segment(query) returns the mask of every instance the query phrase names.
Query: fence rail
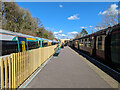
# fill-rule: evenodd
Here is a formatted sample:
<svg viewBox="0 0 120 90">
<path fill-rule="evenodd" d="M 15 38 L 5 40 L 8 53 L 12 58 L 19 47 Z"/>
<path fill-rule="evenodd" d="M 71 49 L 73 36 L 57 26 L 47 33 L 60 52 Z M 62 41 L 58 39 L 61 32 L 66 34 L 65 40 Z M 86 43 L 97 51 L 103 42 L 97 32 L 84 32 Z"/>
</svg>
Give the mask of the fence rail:
<svg viewBox="0 0 120 90">
<path fill-rule="evenodd" d="M 1 89 L 6 88 L 18 88 L 32 73 L 46 61 L 50 56 L 54 54 L 55 50 L 54 52 L 54 47 L 55 49 L 57 45 L 52 45 L 54 46 L 50 46 L 37 49 L 27 51 L 18 53 L 14 53 L 9 56 L 10 57 L 6 57 L 5 56 L 4 61 L 2 57 L 0 61 L 1 69 Z"/>
</svg>

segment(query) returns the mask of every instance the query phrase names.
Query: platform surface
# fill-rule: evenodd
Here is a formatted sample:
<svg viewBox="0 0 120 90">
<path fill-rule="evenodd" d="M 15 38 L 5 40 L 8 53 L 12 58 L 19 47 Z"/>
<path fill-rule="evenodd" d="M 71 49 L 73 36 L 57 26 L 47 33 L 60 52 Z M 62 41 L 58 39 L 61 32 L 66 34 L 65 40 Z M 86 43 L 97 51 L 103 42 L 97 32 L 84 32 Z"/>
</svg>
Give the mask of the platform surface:
<svg viewBox="0 0 120 90">
<path fill-rule="evenodd" d="M 90 68 L 88 64 L 83 61 L 83 58 L 82 58 L 74 52 L 71 48 L 67 47 L 64 47 L 66 48 L 60 50 L 60 55 L 57 57 L 53 57 L 41 71 L 30 83 L 26 88 L 111 88 L 109 84 L 100 77 L 94 70 Z"/>
</svg>

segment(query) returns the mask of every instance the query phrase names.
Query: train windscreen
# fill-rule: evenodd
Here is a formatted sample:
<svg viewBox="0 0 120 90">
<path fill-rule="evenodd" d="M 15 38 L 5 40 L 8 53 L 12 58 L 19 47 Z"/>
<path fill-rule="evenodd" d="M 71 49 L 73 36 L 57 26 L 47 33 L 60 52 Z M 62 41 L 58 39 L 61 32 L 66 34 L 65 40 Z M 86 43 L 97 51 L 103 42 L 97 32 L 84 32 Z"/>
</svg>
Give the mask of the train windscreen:
<svg viewBox="0 0 120 90">
<path fill-rule="evenodd" d="M 8 55 L 12 53 L 17 53 L 18 51 L 18 46 L 17 41 L 0 41 L 2 43 L 0 43 L 2 46 L 2 50 L 1 55 L 3 56 L 4 55 Z"/>
</svg>

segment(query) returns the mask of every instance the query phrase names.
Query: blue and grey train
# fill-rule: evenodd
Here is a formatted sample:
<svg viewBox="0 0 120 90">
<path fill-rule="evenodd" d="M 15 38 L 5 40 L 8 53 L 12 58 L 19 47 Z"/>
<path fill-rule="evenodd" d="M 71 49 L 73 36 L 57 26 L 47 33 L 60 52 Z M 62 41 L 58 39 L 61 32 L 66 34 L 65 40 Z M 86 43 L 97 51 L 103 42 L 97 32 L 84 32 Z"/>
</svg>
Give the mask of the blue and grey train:
<svg viewBox="0 0 120 90">
<path fill-rule="evenodd" d="M 27 35 L 19 33 L 13 32 L 6 30 L 0 29 L 0 48 L 1 46 L 0 50 L 1 50 L 0 52 L 0 56 L 8 55 L 12 53 L 22 52 L 25 51 L 38 48 L 46 47 L 48 46 L 57 44 L 58 42 L 51 40 L 46 39 L 32 36 L 31 35 Z"/>
</svg>

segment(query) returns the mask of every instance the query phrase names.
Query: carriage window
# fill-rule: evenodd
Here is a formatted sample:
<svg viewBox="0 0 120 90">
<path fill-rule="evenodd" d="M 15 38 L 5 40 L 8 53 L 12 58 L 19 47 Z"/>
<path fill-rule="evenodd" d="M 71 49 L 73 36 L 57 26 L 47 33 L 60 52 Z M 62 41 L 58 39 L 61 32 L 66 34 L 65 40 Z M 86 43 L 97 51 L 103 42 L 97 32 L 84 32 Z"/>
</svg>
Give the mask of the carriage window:
<svg viewBox="0 0 120 90">
<path fill-rule="evenodd" d="M 114 31 L 111 36 L 111 56 L 112 62 L 119 64 L 120 64 L 120 58 L 119 60 L 120 50 L 120 33 L 119 29 L 115 31 Z"/>
<path fill-rule="evenodd" d="M 101 50 L 102 50 L 102 36 L 99 36 L 98 39 L 98 49 Z"/>
<path fill-rule="evenodd" d="M 88 40 L 88 47 L 91 47 L 92 42 L 92 38 L 91 36 Z"/>
<path fill-rule="evenodd" d="M 28 46 L 29 50 L 34 49 L 39 47 L 38 44 L 38 42 L 34 42 L 30 41 L 29 43 L 28 41 Z"/>
<path fill-rule="evenodd" d="M 18 51 L 18 46 L 17 41 L 2 41 L 2 55 L 8 55 L 12 53 L 17 53 Z"/>
<path fill-rule="evenodd" d="M 83 38 L 81 41 L 81 44 L 83 44 Z"/>
<path fill-rule="evenodd" d="M 47 47 L 48 45 L 48 43 L 43 41 L 42 44 L 43 47 Z"/>
<path fill-rule="evenodd" d="M 87 39 L 85 39 L 85 43 L 84 46 L 87 47 Z"/>
<path fill-rule="evenodd" d="M 81 39 L 81 46 L 84 46 L 84 41 L 85 40 Z"/>
</svg>

